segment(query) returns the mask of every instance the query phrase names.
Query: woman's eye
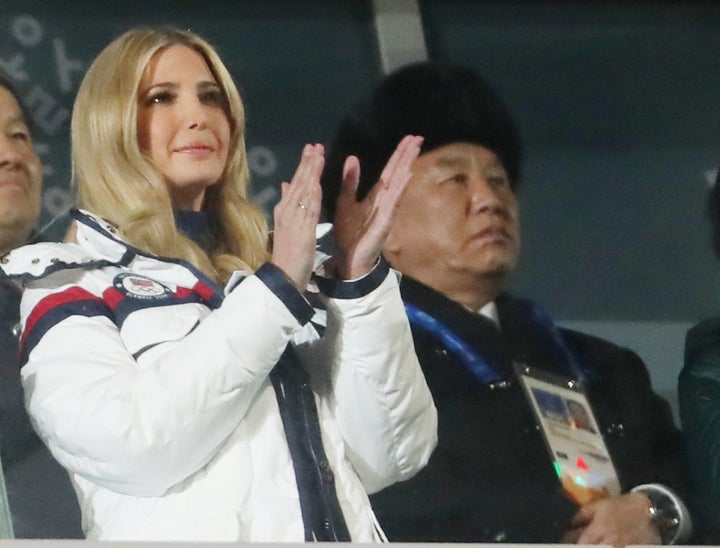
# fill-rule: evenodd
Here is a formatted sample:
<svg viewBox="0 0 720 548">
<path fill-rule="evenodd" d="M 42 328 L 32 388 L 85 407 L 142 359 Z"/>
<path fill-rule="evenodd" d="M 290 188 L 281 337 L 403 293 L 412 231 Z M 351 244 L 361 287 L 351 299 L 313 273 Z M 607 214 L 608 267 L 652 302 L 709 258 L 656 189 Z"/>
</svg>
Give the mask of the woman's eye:
<svg viewBox="0 0 720 548">
<path fill-rule="evenodd" d="M 172 102 L 174 98 L 173 94 L 167 91 L 162 91 L 164 92 L 159 92 L 151 94 L 147 99 L 147 104 L 159 104 L 168 103 Z"/>
<path fill-rule="evenodd" d="M 219 89 L 209 89 L 201 92 L 199 96 L 200 101 L 204 104 L 213 105 L 224 105 L 226 101 L 224 93 Z"/>
<path fill-rule="evenodd" d="M 24 141 L 28 141 L 30 137 L 28 133 L 26 132 L 21 131 L 17 131 L 12 133 L 12 138 L 18 140 Z"/>
</svg>

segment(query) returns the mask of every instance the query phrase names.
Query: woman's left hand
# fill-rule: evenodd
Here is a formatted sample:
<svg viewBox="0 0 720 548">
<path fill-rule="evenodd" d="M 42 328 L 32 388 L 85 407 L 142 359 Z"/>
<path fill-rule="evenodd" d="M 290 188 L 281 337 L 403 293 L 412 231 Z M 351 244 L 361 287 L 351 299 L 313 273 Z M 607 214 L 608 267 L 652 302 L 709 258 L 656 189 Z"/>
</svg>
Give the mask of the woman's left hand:
<svg viewBox="0 0 720 548">
<path fill-rule="evenodd" d="M 308 144 L 304 147 L 300 161 L 291 182 L 282 182 L 281 187 L 281 198 L 273 210 L 274 220 L 273 248 L 271 261 L 285 273 L 299 291 L 305 290 L 311 275 L 315 257 L 316 231 L 321 205 L 321 190 L 319 181 L 324 165 L 324 147 L 318 144 L 312 145 Z"/>
<path fill-rule="evenodd" d="M 390 229 L 396 206 L 406 186 L 412 175 L 411 168 L 420 151 L 423 137 L 408 135 L 401 140 L 381 173 L 381 177 L 363 201 L 357 201 L 357 190 L 360 178 L 360 165 L 357 157 L 349 156 L 344 163 L 342 187 L 337 203 L 334 229 L 338 250 L 333 258 L 338 275 L 345 279 L 357 279 L 370 272 L 379 258 Z"/>
</svg>

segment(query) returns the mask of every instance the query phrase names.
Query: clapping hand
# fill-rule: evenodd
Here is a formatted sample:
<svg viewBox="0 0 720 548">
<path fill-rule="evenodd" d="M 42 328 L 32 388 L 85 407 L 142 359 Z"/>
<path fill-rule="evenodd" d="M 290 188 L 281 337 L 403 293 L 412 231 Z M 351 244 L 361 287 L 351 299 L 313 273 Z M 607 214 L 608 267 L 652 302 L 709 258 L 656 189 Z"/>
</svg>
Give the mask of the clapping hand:
<svg viewBox="0 0 720 548">
<path fill-rule="evenodd" d="M 338 276 L 345 279 L 354 279 L 362 277 L 373 268 L 379 257 L 390 229 L 395 209 L 404 189 L 412 175 L 411 168 L 419 154 L 423 138 L 416 136 L 406 136 L 400 142 L 381 173 L 380 179 L 363 201 L 357 201 L 357 190 L 360 178 L 360 165 L 357 157 L 351 155 L 346 159 L 343 169 L 342 189 L 338 199 L 334 228 L 338 249 L 333 258 L 333 262 Z"/>
<path fill-rule="evenodd" d="M 299 164 L 290 183 L 284 181 L 281 185 L 281 198 L 273 211 L 274 223 L 272 263 L 282 270 L 300 292 L 305 290 L 311 275 L 315 256 L 316 230 L 321 208 L 321 195 L 320 178 L 324 165 L 324 148 L 321 144 L 308 145 L 304 147 Z"/>
</svg>

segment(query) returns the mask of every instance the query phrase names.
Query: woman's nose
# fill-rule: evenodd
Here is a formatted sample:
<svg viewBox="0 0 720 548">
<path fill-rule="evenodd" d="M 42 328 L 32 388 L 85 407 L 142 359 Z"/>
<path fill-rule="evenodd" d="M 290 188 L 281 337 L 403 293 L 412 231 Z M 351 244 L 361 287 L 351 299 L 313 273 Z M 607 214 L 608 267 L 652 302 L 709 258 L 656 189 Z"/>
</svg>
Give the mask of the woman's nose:
<svg viewBox="0 0 720 548">
<path fill-rule="evenodd" d="M 187 121 L 189 129 L 203 129 L 207 126 L 208 116 L 206 110 L 207 107 L 197 99 L 193 101 L 191 100 L 188 106 Z"/>
</svg>

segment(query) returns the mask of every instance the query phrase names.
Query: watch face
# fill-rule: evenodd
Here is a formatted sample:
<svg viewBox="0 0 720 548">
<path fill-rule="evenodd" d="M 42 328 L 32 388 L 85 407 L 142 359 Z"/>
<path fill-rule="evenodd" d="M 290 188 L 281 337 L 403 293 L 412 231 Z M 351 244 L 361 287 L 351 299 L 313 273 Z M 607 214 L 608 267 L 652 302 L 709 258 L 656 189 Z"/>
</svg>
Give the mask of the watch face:
<svg viewBox="0 0 720 548">
<path fill-rule="evenodd" d="M 656 492 L 650 492 L 644 490 L 640 491 L 649 498 L 652 504 L 650 512 L 652 523 L 656 528 L 661 538 L 662 544 L 669 544 L 674 540 L 680 525 L 680 514 L 673 501 L 669 496 Z"/>
</svg>

